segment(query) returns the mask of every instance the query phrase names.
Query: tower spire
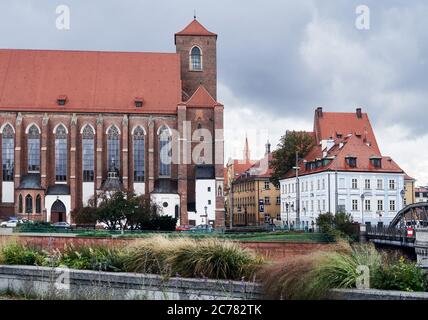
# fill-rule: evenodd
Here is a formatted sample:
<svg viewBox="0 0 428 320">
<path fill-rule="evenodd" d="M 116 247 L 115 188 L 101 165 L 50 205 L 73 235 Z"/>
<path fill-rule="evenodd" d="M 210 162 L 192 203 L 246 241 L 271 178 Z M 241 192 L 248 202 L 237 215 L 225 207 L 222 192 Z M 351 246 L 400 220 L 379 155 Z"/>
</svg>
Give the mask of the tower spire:
<svg viewBox="0 0 428 320">
<path fill-rule="evenodd" d="M 248 140 L 247 134 L 245 139 L 244 154 L 244 159 L 245 163 L 249 163 L 250 161 L 250 152 Z"/>
</svg>

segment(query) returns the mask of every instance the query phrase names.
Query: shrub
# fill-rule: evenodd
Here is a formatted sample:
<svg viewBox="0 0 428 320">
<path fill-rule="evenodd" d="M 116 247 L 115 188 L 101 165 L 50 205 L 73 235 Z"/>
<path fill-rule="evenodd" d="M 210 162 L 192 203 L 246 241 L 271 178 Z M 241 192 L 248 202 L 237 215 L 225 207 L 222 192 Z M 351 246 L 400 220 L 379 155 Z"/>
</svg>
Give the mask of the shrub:
<svg viewBox="0 0 428 320">
<path fill-rule="evenodd" d="M 125 270 L 131 272 L 155 273 L 170 276 L 179 275 L 183 277 L 204 277 L 218 279 L 225 279 L 240 280 L 244 277 L 248 279 L 254 275 L 257 266 L 262 263 L 261 259 L 256 257 L 248 251 L 242 248 L 237 244 L 227 241 L 223 241 L 210 239 L 198 240 L 192 240 L 188 238 L 181 238 L 169 239 L 165 237 L 159 236 L 153 238 L 138 240 L 129 248 L 129 253 L 125 262 Z"/>
<path fill-rule="evenodd" d="M 382 265 L 382 256 L 375 248 L 372 244 L 354 246 L 350 254 L 346 253 L 338 253 L 336 252 L 325 255 L 318 265 L 311 271 L 309 277 L 313 280 L 308 283 L 308 295 L 312 298 L 319 298 L 324 297 L 329 289 L 334 288 L 352 288 L 356 287 L 356 280 L 360 275 L 357 271 L 358 266 L 367 266 L 370 271 L 370 280 L 372 280 L 373 276 Z"/>
<path fill-rule="evenodd" d="M 38 249 L 26 246 L 20 243 L 12 243 L 2 248 L 1 259 L 3 264 L 14 265 L 42 265 L 46 255 L 44 252 Z"/>
<path fill-rule="evenodd" d="M 416 263 L 408 262 L 402 257 L 397 261 L 387 263 L 377 271 L 374 277 L 373 286 L 378 289 L 406 291 L 424 291 L 427 287 L 427 280 L 426 276 L 420 267 Z"/>
<path fill-rule="evenodd" d="M 67 245 L 62 252 L 59 253 L 58 258 L 58 265 L 63 265 L 70 268 L 88 270 L 115 271 L 121 271 L 123 268 L 123 256 L 119 249 L 115 248 L 101 246 L 89 247 L 84 246 L 76 247 L 73 245 Z"/>
<path fill-rule="evenodd" d="M 141 229 L 144 230 L 148 230 L 167 231 L 175 231 L 175 228 L 177 223 L 177 219 L 169 216 L 155 216 L 150 219 L 143 222 L 141 222 Z"/>
<path fill-rule="evenodd" d="M 361 265 L 368 266 L 370 270 L 374 272 L 380 268 L 382 264 L 382 255 L 376 251 L 373 245 L 359 245 L 351 248 L 346 245 L 334 252 L 321 252 L 314 254 L 301 257 L 273 265 L 262 273 L 263 284 L 267 295 L 273 298 L 296 299 L 316 299 L 325 298 L 328 290 L 332 288 L 352 288 L 356 286 L 356 280 L 359 275 L 356 268 Z"/>
<path fill-rule="evenodd" d="M 54 228 L 50 223 L 47 222 L 36 221 L 32 222 L 26 222 L 22 224 L 19 225 L 17 229 L 20 232 L 34 232 L 41 231 L 41 232 L 45 231 L 47 232 L 56 230 L 55 226 Z"/>
<path fill-rule="evenodd" d="M 358 231 L 355 227 L 353 222 L 352 215 L 344 212 L 339 212 L 334 215 L 328 212 L 328 213 L 321 214 L 317 217 L 316 222 L 319 228 L 321 233 L 327 234 L 336 238 L 345 238 L 351 240 L 356 240 L 358 237 Z"/>
<path fill-rule="evenodd" d="M 166 259 L 171 265 L 173 274 L 177 273 L 184 277 L 205 277 L 217 279 L 229 279 L 233 280 L 250 279 L 254 276 L 256 269 L 262 262 L 262 260 L 233 242 L 214 239 L 205 239 L 207 240 L 194 241 L 192 246 L 183 246 Z"/>
<path fill-rule="evenodd" d="M 166 261 L 167 256 L 173 254 L 174 251 L 184 246 L 190 246 L 192 242 L 188 239 L 180 238 L 170 241 L 167 237 L 160 236 L 148 238 L 134 241 L 128 248 L 128 254 L 124 263 L 124 269 L 129 272 L 146 273 L 150 273 L 166 275 L 171 275 L 171 267 Z"/>
</svg>

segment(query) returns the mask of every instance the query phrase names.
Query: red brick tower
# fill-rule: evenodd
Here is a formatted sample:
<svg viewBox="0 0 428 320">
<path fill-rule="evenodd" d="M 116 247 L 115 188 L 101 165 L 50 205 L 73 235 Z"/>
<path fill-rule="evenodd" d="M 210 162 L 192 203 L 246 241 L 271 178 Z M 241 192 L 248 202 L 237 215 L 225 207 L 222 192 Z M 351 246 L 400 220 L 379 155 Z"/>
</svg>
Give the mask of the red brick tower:
<svg viewBox="0 0 428 320">
<path fill-rule="evenodd" d="M 194 93 L 200 85 L 204 86 L 212 97 L 217 101 L 217 69 L 216 48 L 217 34 L 210 32 L 195 19 L 181 31 L 175 34 L 175 38 L 176 52 L 181 56 L 181 78 L 183 82 L 183 101 L 187 101 Z"/>
</svg>

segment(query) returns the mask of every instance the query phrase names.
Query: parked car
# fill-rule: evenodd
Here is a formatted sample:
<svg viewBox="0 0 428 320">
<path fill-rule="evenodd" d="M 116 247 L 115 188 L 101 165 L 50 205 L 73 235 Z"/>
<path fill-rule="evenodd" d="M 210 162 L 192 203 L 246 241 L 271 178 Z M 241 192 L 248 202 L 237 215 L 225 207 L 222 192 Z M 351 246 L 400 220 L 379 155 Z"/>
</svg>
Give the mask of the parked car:
<svg viewBox="0 0 428 320">
<path fill-rule="evenodd" d="M 95 227 L 97 229 L 102 229 L 106 230 L 108 229 L 108 225 L 106 223 L 102 222 L 98 222 Z"/>
<path fill-rule="evenodd" d="M 193 227 L 188 231 L 193 232 L 212 232 L 214 231 L 214 227 L 213 229 L 212 225 L 199 225 L 195 227 Z"/>
<path fill-rule="evenodd" d="M 176 226 L 175 230 L 178 231 L 186 231 L 190 230 L 193 226 L 189 225 L 183 225 L 179 226 Z"/>
<path fill-rule="evenodd" d="M 53 223 L 52 226 L 56 228 L 63 229 L 70 229 L 71 227 L 72 226 L 68 223 L 66 222 L 55 222 L 57 223 Z"/>
<path fill-rule="evenodd" d="M 14 228 L 18 226 L 18 225 L 23 223 L 23 221 L 15 218 L 9 218 L 9 220 L 0 223 L 0 227 L 5 228 Z"/>
</svg>

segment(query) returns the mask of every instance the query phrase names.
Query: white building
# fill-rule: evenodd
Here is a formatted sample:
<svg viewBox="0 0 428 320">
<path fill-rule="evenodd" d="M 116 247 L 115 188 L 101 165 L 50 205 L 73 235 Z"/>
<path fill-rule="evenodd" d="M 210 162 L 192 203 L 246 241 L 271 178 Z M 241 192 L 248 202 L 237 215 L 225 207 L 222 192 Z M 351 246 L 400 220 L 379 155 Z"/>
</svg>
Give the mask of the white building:
<svg viewBox="0 0 428 320">
<path fill-rule="evenodd" d="M 428 202 L 428 187 L 420 187 L 415 189 L 415 201 L 418 202 Z"/>
<path fill-rule="evenodd" d="M 327 213 L 345 212 L 351 214 L 354 221 L 375 224 L 382 223 L 386 226 L 404 205 L 404 172 L 391 158 L 382 156 L 379 149 L 367 115 L 363 113 L 358 108 L 356 113 L 327 113 L 318 108 L 315 113 L 314 136 L 314 146 L 299 164 L 299 176 L 297 185 L 295 170 L 290 171 L 280 183 L 281 193 L 281 217 L 285 224 L 288 220 L 291 225 L 295 225 L 297 212 L 299 209 L 301 225 L 311 227 L 320 213 Z M 300 206 L 296 204 L 298 198 Z"/>
<path fill-rule="evenodd" d="M 205 165 L 197 165 L 195 173 L 195 182 L 196 184 L 195 189 L 196 211 L 192 213 L 189 213 L 189 223 L 196 225 L 204 224 L 210 224 L 214 226 L 215 216 L 216 185 L 215 175 L 213 166 Z"/>
</svg>

